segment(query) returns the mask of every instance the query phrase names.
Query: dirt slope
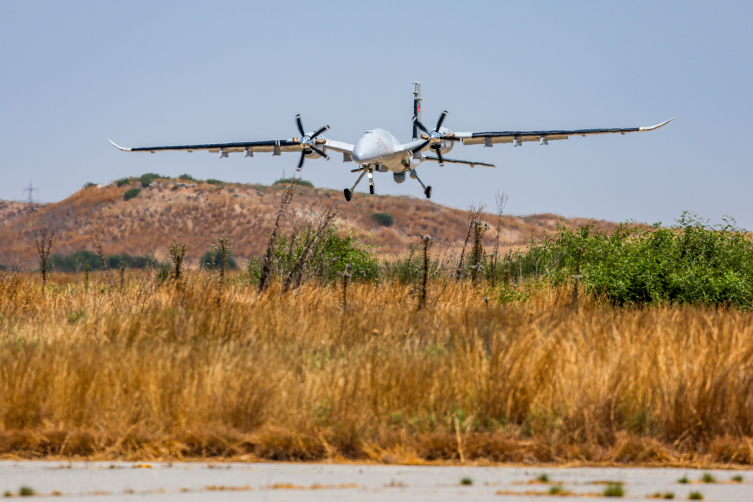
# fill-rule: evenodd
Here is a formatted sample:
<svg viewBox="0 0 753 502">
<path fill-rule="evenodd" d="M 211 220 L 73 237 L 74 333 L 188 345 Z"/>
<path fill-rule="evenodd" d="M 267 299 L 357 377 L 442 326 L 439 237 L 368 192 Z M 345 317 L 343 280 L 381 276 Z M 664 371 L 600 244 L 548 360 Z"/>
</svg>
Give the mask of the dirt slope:
<svg viewBox="0 0 753 502">
<path fill-rule="evenodd" d="M 142 190 L 138 196 L 128 201 L 123 198 L 124 192 L 140 183 L 134 179 L 131 184 L 121 187 L 108 185 L 83 189 L 62 201 L 46 205 L 0 201 L 0 264 L 33 267 L 37 262 L 33 230 L 43 227 L 55 228 L 57 233 L 52 253 L 68 253 L 84 249 L 93 249 L 94 235 L 100 234 L 107 254 L 151 254 L 161 259 L 167 258 L 167 246 L 172 242 L 184 242 L 189 244 L 187 263 L 195 266 L 210 241 L 215 243 L 218 236 L 227 235 L 233 242 L 234 254 L 243 259 L 262 254 L 284 188 L 229 183 L 221 187 L 204 183 L 178 187 L 175 180 L 161 180 Z M 337 223 L 341 229 L 352 228 L 371 244 L 375 245 L 379 254 L 386 257 L 406 252 L 411 242 L 418 242 L 420 233 L 428 233 L 443 245 L 461 247 L 467 232 L 467 212 L 408 196 L 371 196 L 358 193 L 349 204 L 344 201 L 340 192 L 328 189 L 296 188 L 291 211 L 301 217 L 314 215 L 328 205 L 336 204 L 342 209 Z M 530 236 L 553 231 L 561 217 L 549 213 L 524 217 L 504 216 L 500 240 L 505 248 L 525 246 Z M 374 212 L 387 212 L 395 218 L 395 224 L 389 227 L 380 226 L 371 218 Z M 486 214 L 483 219 L 493 226 L 484 239 L 489 246 L 496 237 L 497 215 Z M 588 219 L 566 219 L 566 224 L 578 226 L 587 223 Z M 603 229 L 615 228 L 613 223 L 598 221 L 597 226 Z M 294 217 L 287 217 L 284 228 L 290 229 Z"/>
</svg>

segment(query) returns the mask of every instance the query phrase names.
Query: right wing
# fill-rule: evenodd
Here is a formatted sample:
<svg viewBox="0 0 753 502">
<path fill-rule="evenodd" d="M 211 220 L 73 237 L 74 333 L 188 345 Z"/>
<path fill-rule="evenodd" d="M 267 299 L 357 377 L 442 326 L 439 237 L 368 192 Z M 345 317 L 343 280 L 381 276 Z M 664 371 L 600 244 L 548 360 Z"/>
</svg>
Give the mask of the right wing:
<svg viewBox="0 0 753 502">
<path fill-rule="evenodd" d="M 207 151 L 217 153 L 221 151 L 225 153 L 242 152 L 274 152 L 276 148 L 281 152 L 300 152 L 302 148 L 297 137 L 289 139 L 227 143 L 198 144 L 194 145 L 166 146 L 143 147 L 131 148 L 119 146 L 110 139 L 111 144 L 122 151 L 131 152 L 147 152 L 154 153 L 157 151 Z M 321 146 L 327 149 L 345 153 L 352 153 L 353 145 L 337 141 L 327 140 Z"/>
<path fill-rule="evenodd" d="M 204 144 L 172 146 L 139 147 L 135 148 L 122 147 L 109 140 L 115 147 L 123 151 L 132 152 L 149 152 L 154 153 L 157 151 L 189 151 L 187 152 L 200 151 L 218 152 L 221 150 L 228 153 L 233 152 L 243 152 L 247 150 L 251 152 L 273 152 L 277 146 L 281 152 L 288 152 L 301 151 L 301 147 L 296 137 L 291 139 L 244 142 Z"/>
</svg>

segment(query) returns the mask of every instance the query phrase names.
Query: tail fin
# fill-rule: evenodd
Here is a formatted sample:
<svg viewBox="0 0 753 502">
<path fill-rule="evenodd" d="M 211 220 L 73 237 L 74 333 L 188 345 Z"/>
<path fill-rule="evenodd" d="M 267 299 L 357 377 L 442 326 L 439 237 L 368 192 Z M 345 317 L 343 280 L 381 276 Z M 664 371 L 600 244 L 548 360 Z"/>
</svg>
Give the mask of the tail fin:
<svg viewBox="0 0 753 502">
<path fill-rule="evenodd" d="M 414 93 L 413 91 L 414 96 L 413 115 L 414 119 L 413 126 L 413 133 L 412 137 L 415 142 L 418 138 L 418 128 L 416 124 L 415 120 L 421 121 L 421 84 L 414 81 Z"/>
</svg>

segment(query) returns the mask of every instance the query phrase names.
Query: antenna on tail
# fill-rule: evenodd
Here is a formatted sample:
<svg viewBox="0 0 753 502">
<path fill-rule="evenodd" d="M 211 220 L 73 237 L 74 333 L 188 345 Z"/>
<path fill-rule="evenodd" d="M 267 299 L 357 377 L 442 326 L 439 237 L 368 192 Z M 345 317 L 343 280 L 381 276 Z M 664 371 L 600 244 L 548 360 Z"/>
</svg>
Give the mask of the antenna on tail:
<svg viewBox="0 0 753 502">
<path fill-rule="evenodd" d="M 414 89 L 413 124 L 413 136 L 412 134 L 413 141 L 419 140 L 418 128 L 416 122 L 421 122 L 421 103 L 422 99 L 421 94 L 421 83 L 414 81 Z"/>
</svg>

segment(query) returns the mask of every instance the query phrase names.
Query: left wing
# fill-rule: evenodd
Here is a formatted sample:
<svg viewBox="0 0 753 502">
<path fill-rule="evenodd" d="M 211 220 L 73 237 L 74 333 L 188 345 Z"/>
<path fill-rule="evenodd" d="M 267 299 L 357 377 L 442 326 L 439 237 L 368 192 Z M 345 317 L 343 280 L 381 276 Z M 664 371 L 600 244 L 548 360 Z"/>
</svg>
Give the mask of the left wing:
<svg viewBox="0 0 753 502">
<path fill-rule="evenodd" d="M 662 127 L 675 118 L 673 118 L 657 125 L 646 127 L 599 129 L 565 130 L 517 131 L 481 132 L 458 132 L 454 133 L 455 137 L 460 139 L 465 145 L 474 144 L 484 144 L 487 146 L 498 143 L 512 143 L 516 146 L 523 142 L 537 141 L 541 144 L 546 144 L 550 140 L 564 140 L 571 136 L 579 135 L 584 137 L 588 135 L 607 134 L 611 134 L 618 133 L 623 134 L 635 132 L 651 131 Z"/>
<path fill-rule="evenodd" d="M 471 168 L 473 168 L 477 165 L 491 167 L 493 168 L 497 166 L 492 164 L 481 162 L 475 162 L 459 160 L 452 159 L 448 159 L 443 157 L 443 163 L 463 164 L 470 165 Z M 434 156 L 424 155 L 424 160 L 429 160 L 439 162 L 439 158 Z"/>
<path fill-rule="evenodd" d="M 297 138 L 287 139 L 261 141 L 226 143 L 202 144 L 174 146 L 160 146 L 131 148 L 119 146 L 110 140 L 111 144 L 122 151 L 133 152 L 149 152 L 154 153 L 157 151 L 186 151 L 191 152 L 196 151 L 223 152 L 227 153 L 234 152 L 243 152 L 247 150 L 251 152 L 269 152 L 274 151 L 277 146 L 280 151 L 286 152 L 301 151 L 301 146 Z"/>
</svg>

